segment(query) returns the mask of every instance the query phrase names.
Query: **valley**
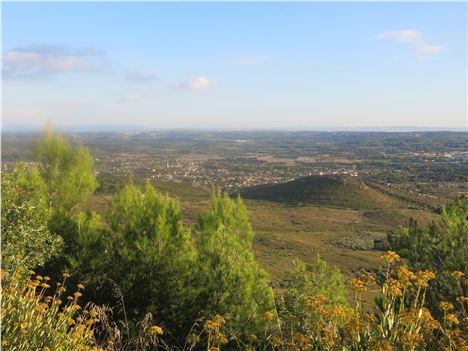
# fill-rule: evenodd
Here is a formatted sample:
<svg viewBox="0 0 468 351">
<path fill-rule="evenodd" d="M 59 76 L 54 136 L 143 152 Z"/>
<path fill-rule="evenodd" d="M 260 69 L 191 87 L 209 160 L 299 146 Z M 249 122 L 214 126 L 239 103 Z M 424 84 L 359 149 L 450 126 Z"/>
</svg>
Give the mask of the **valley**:
<svg viewBox="0 0 468 351">
<path fill-rule="evenodd" d="M 150 181 L 162 192 L 179 199 L 182 206 L 184 222 L 192 227 L 196 225 L 199 214 L 208 207 L 210 189 L 219 187 L 236 197 L 238 193 L 245 201 L 256 236 L 254 246 L 257 259 L 270 274 L 275 286 L 282 287 L 285 272 L 291 268 L 294 257 L 309 262 L 319 253 L 327 262 L 337 266 L 349 277 L 367 270 L 378 270 L 380 253 L 386 248 L 386 235 L 401 225 L 406 225 L 411 217 L 425 225 L 437 219 L 437 207 L 449 200 L 467 194 L 468 186 L 466 163 L 468 159 L 466 134 L 443 132 L 396 133 L 368 132 L 266 132 L 157 131 L 126 133 L 84 133 L 67 135 L 73 143 L 82 143 L 89 147 L 95 159 L 96 171 L 100 186 L 90 202 L 89 207 L 104 215 L 115 191 L 130 180 L 139 183 Z M 28 151 L 38 134 L 4 134 L 2 168 L 19 160 L 31 163 Z"/>
</svg>

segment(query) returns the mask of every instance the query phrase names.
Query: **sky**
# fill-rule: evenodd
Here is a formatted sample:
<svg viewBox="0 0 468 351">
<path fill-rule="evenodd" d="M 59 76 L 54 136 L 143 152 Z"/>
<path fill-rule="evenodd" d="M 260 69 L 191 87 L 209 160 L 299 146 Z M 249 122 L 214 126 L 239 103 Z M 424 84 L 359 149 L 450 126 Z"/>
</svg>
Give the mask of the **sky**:
<svg viewBox="0 0 468 351">
<path fill-rule="evenodd" d="M 2 40 L 3 128 L 44 126 L 48 120 L 57 126 L 139 126 L 151 128 L 278 129 L 418 127 L 423 128 L 467 128 L 467 3 L 342 2 L 274 3 L 133 3 L 115 2 L 50 3 L 2 2 Z"/>
</svg>

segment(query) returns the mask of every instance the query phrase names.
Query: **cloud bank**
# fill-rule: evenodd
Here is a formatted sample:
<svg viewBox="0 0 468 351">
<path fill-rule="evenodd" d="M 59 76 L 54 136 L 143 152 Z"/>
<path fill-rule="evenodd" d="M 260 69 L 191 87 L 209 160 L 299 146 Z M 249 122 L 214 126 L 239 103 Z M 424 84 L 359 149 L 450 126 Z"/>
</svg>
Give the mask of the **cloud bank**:
<svg viewBox="0 0 468 351">
<path fill-rule="evenodd" d="M 398 43 L 402 43 L 410 46 L 417 55 L 416 59 L 419 61 L 427 61 L 431 59 L 436 55 L 446 50 L 443 46 L 430 43 L 424 39 L 423 33 L 419 31 L 411 29 L 407 29 L 403 30 L 393 30 L 385 31 L 373 37 L 376 39 L 383 40 L 387 40 Z"/>
<path fill-rule="evenodd" d="M 45 77 L 51 76 L 63 73 L 83 73 L 97 70 L 99 66 L 99 61 L 102 59 L 103 53 L 91 47 L 87 48 L 72 49 L 62 46 L 40 45 L 30 45 L 32 46 L 14 48 L 3 53 L 2 58 L 2 75 L 3 79 L 25 79 Z"/>
</svg>

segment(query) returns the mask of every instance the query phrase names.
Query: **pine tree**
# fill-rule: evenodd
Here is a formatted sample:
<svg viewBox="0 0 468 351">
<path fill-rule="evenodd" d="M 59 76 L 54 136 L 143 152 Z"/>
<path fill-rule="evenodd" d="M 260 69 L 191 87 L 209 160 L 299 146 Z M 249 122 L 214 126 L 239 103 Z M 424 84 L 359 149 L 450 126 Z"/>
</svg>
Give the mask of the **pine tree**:
<svg viewBox="0 0 468 351">
<path fill-rule="evenodd" d="M 36 144 L 33 151 L 34 158 L 39 164 L 39 169 L 47 187 L 49 198 L 49 205 L 57 211 L 61 212 L 65 211 L 69 211 L 81 204 L 94 192 L 97 186 L 97 181 L 93 172 L 94 162 L 92 157 L 87 148 L 81 145 L 75 146 L 71 146 L 65 138 L 53 132 L 51 127 L 48 126 L 41 141 Z"/>
<path fill-rule="evenodd" d="M 273 310 L 273 293 L 269 283 L 268 274 L 256 263 L 252 250 L 254 233 L 251 227 L 245 206 L 240 197 L 234 200 L 227 195 L 214 191 L 211 196 L 211 206 L 207 213 L 200 216 L 198 227 L 199 239 L 198 243 L 199 265 L 199 282 L 200 286 L 199 305 L 209 315 L 219 314 L 224 316 L 231 327 L 244 335 L 256 330 L 260 315 Z"/>
<path fill-rule="evenodd" d="M 184 335 L 196 316 L 190 312 L 197 307 L 192 304 L 194 293 L 192 288 L 194 276 L 191 272 L 194 256 L 194 251 L 189 232 L 181 223 L 181 210 L 178 202 L 157 192 L 151 184 L 147 183 L 143 192 L 132 183 L 124 187 L 116 196 L 112 204 L 109 219 L 110 226 L 114 233 L 114 238 L 111 250 L 113 254 L 111 261 L 112 266 L 108 270 L 123 295 L 129 319 L 141 320 L 147 313 L 151 313 L 156 321 L 176 335 Z"/>
</svg>

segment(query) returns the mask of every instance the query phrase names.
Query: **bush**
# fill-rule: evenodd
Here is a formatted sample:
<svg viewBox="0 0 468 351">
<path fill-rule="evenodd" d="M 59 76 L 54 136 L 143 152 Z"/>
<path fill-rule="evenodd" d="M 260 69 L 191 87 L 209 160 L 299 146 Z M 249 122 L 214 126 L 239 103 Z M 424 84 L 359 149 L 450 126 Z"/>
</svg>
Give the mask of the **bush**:
<svg viewBox="0 0 468 351">
<path fill-rule="evenodd" d="M 1 314 L 2 349 L 7 350 L 35 351 L 40 350 L 58 351 L 81 350 L 98 351 L 94 334 L 94 326 L 98 321 L 96 317 L 97 313 L 92 310 L 82 310 L 78 302 L 83 286 L 79 285 L 77 291 L 72 295 L 68 296 L 65 303 L 61 300 L 65 291 L 64 285 L 68 276 L 65 272 L 63 281 L 57 285 L 57 289 L 51 293 L 51 283 L 48 277 L 42 277 L 37 275 L 32 271 L 27 272 L 25 268 L 18 266 L 7 279 L 7 283 L 3 286 L 1 303 L 2 311 L 7 311 Z"/>
<path fill-rule="evenodd" d="M 320 295 L 326 300 L 326 304 L 330 306 L 339 305 L 344 307 L 348 305 L 346 294 L 346 286 L 345 279 L 341 274 L 338 268 L 330 266 L 317 255 L 315 261 L 311 264 L 307 264 L 299 260 L 294 260 L 294 269 L 286 275 L 286 290 L 276 293 L 276 302 L 279 318 L 287 323 L 287 321 L 293 321 L 301 324 L 312 323 L 317 317 L 310 315 L 307 301 L 310 297 Z"/>
<path fill-rule="evenodd" d="M 60 252 L 62 245 L 62 240 L 60 236 L 52 234 L 47 227 L 50 216 L 45 185 L 36 167 L 29 168 L 24 164 L 17 164 L 12 171 L 2 174 L 1 218 L 2 226 L 2 260 L 3 268 L 9 270 L 9 260 L 17 255 L 24 257 L 24 263 L 29 267 L 34 268 L 42 265 Z"/>
<path fill-rule="evenodd" d="M 436 309 L 438 301 L 448 301 L 455 305 L 460 294 L 460 286 L 465 296 L 468 292 L 468 280 L 464 278 L 459 281 L 452 276 L 452 272 L 459 271 L 468 276 L 468 201 L 460 199 L 441 208 L 441 222 L 432 224 L 426 228 L 419 228 L 416 221 L 411 221 L 409 227 L 401 227 L 399 233 L 388 236 L 391 247 L 407 260 L 410 268 L 414 270 L 431 270 L 436 273 L 437 277 L 428 292 L 427 298 L 433 312 L 441 312 Z"/>
</svg>

